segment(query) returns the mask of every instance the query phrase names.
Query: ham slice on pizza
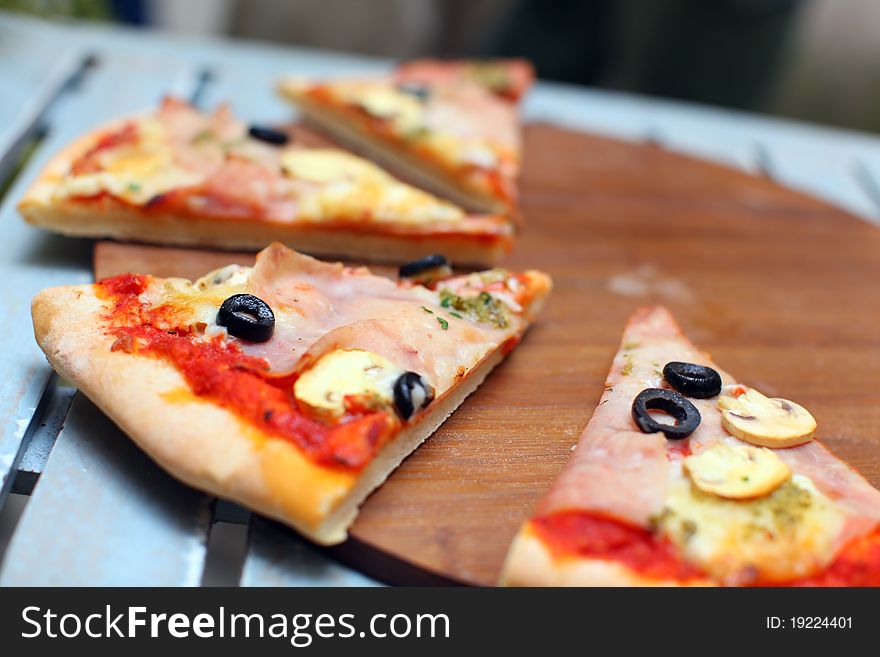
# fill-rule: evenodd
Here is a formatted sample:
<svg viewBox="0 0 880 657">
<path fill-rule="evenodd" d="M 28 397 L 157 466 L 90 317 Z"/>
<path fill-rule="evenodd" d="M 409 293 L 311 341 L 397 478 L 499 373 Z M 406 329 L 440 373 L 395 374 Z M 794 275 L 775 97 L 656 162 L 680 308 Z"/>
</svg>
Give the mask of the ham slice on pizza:
<svg viewBox="0 0 880 657">
<path fill-rule="evenodd" d="M 365 269 L 321 262 L 274 243 L 258 255 L 254 268 L 234 265 L 213 271 L 196 281 L 129 273 L 86 285 L 49 288 L 36 296 L 32 308 L 35 336 L 53 367 L 76 385 L 163 468 L 186 483 L 289 524 L 318 543 L 329 544 L 343 541 L 361 503 L 400 462 L 434 431 L 519 342 L 550 289 L 550 278 L 536 270 L 519 273 L 498 269 L 456 277 L 437 255 L 402 266 L 398 281 L 375 275 Z"/>
</svg>

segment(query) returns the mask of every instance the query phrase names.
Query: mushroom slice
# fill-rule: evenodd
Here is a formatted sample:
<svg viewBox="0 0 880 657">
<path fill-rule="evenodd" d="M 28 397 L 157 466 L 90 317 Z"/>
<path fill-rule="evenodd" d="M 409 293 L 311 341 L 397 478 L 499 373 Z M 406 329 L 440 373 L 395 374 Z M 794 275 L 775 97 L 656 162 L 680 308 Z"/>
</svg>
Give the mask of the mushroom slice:
<svg viewBox="0 0 880 657">
<path fill-rule="evenodd" d="M 697 454 L 686 458 L 683 465 L 695 486 L 701 490 L 724 498 L 737 500 L 759 498 L 770 494 L 791 477 L 791 469 L 774 452 L 766 448 L 759 448 L 746 445 L 734 445 L 718 444 Z"/>
<path fill-rule="evenodd" d="M 817 425 L 812 415 L 803 407 L 786 399 L 769 398 L 754 389 L 750 388 L 737 396 L 723 394 L 718 401 L 718 406 L 722 411 L 722 426 L 734 436 L 746 442 L 763 447 L 780 448 L 796 446 L 808 442 L 813 438 Z"/>
</svg>

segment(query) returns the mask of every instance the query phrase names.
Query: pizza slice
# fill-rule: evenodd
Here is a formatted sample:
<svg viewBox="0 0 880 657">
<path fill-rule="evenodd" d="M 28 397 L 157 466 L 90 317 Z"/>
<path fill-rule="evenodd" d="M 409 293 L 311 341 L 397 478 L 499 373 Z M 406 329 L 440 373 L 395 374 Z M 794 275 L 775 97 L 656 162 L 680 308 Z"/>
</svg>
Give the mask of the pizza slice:
<svg viewBox="0 0 880 657">
<path fill-rule="evenodd" d="M 424 441 L 518 343 L 551 287 L 550 278 L 539 272 L 514 273 L 499 269 L 453 277 L 442 258 L 434 256 L 401 267 L 399 281 L 371 274 L 367 269 L 323 263 L 274 243 L 258 255 L 254 268 L 232 265 L 209 273 L 197 281 L 126 273 L 88 285 L 48 288 L 35 297 L 32 309 L 36 339 L 55 370 L 72 381 L 166 471 L 192 486 L 235 501 L 292 526 L 318 543 L 342 542 L 360 504 L 408 454 Z"/>
<path fill-rule="evenodd" d="M 500 581 L 505 585 L 558 586 L 667 585 L 880 586 L 880 492 L 813 438 L 817 423 L 806 409 L 785 399 L 772 399 L 736 381 L 687 340 L 666 308 L 643 308 L 630 319 L 606 383 L 606 389 L 567 466 L 521 528 L 510 549 Z"/>
<path fill-rule="evenodd" d="M 20 202 L 19 211 L 32 224 L 71 236 L 110 237 L 163 244 L 208 246 L 230 249 L 260 249 L 277 240 L 309 253 L 400 263 L 437 252 L 453 253 L 457 263 L 490 264 L 511 248 L 512 228 L 508 220 L 500 216 L 469 214 L 455 205 L 402 182 L 370 162 L 338 148 L 292 141 L 288 133 L 242 123 L 224 105 L 212 113 L 203 113 L 181 101 L 167 98 L 155 112 L 109 125 L 88 134 L 56 155 Z"/>
<path fill-rule="evenodd" d="M 280 93 L 296 104 L 307 120 L 328 132 L 337 140 L 419 185 L 472 211 L 513 215 L 517 207 L 517 182 L 521 160 L 521 144 L 517 100 L 531 82 L 531 68 L 524 64 L 445 63 L 422 61 L 401 68 L 385 77 L 315 81 L 290 79 L 280 82 Z"/>
</svg>

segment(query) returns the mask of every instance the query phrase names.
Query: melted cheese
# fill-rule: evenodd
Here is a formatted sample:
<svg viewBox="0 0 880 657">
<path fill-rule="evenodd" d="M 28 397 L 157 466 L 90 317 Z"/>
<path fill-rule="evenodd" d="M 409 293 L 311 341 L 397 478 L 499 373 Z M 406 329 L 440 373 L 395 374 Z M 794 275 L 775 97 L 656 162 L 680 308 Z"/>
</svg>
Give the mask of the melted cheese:
<svg viewBox="0 0 880 657">
<path fill-rule="evenodd" d="M 468 166 L 491 169 L 501 168 L 519 160 L 519 141 L 515 111 L 510 104 L 495 98 L 485 90 L 469 85 L 434 85 L 425 99 L 420 99 L 383 80 L 333 81 L 325 86 L 336 102 L 357 106 L 370 115 L 386 121 L 395 135 L 431 153 L 437 160 L 451 167 Z"/>
<path fill-rule="evenodd" d="M 334 418 L 341 416 L 346 411 L 346 404 L 353 398 L 369 407 L 389 407 L 393 402 L 393 388 L 395 381 L 405 372 L 380 355 L 361 349 L 332 351 L 321 358 L 298 378 L 294 386 L 294 394 L 299 402 L 321 417 Z"/>
<path fill-rule="evenodd" d="M 685 557 L 714 577 L 731 584 L 748 584 L 759 576 L 767 580 L 783 581 L 807 575 L 825 566 L 831 560 L 836 540 L 844 521 L 843 513 L 804 476 L 794 475 L 790 480 L 765 497 L 753 500 L 728 500 L 699 490 L 684 476 L 671 484 L 664 509 L 659 521 L 662 531 L 678 545 Z"/>
<path fill-rule="evenodd" d="M 326 183 L 344 181 L 377 181 L 381 182 L 393 180 L 389 175 L 368 161 L 340 150 L 330 149 L 298 149 L 285 152 L 282 157 L 282 166 L 286 173 L 292 177 L 311 182 Z"/>
<path fill-rule="evenodd" d="M 141 298 L 143 302 L 154 306 L 166 303 L 171 305 L 176 309 L 178 317 L 185 318 L 183 324 L 194 327 L 207 338 L 227 335 L 226 329 L 217 324 L 218 311 L 223 302 L 232 295 L 245 292 L 251 268 L 231 265 L 211 272 L 193 283 L 185 279 L 175 278 L 166 279 L 160 288 L 148 290 Z"/>
<path fill-rule="evenodd" d="M 282 166 L 289 176 L 309 182 L 320 183 L 319 187 L 303 193 L 299 201 L 302 217 L 317 220 L 327 217 L 343 220 L 361 221 L 367 218 L 385 222 L 415 224 L 440 221 L 461 221 L 465 215 L 461 209 L 420 190 L 400 182 L 370 162 L 344 152 L 330 149 L 290 150 L 283 155 Z"/>
<path fill-rule="evenodd" d="M 413 95 L 388 86 L 380 85 L 363 87 L 359 92 L 352 93 L 352 100 L 372 115 L 388 120 L 393 123 L 397 132 L 404 135 L 415 133 L 423 126 L 424 118 L 423 103 Z"/>
<path fill-rule="evenodd" d="M 69 175 L 61 180 L 55 188 L 54 195 L 56 200 L 79 196 L 88 197 L 106 192 L 135 204 L 143 204 L 158 195 L 178 188 L 197 184 L 203 181 L 203 176 L 182 168 L 175 163 L 174 152 L 168 142 L 161 123 L 153 119 L 144 119 L 138 123 L 138 143 L 111 148 L 99 154 L 98 160 L 102 168 L 100 172 L 77 175 Z"/>
<path fill-rule="evenodd" d="M 194 284 L 197 289 L 204 290 L 220 285 L 246 285 L 251 273 L 252 268 L 235 264 L 231 264 L 212 271 L 198 279 Z"/>
</svg>

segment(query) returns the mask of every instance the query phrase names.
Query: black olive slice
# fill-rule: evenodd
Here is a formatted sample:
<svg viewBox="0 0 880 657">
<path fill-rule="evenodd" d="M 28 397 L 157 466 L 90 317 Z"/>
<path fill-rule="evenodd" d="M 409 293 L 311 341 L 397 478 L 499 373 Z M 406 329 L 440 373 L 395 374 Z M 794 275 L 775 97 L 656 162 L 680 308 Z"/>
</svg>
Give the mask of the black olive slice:
<svg viewBox="0 0 880 657">
<path fill-rule="evenodd" d="M 417 280 L 427 280 L 443 278 L 449 275 L 451 271 L 449 264 L 445 256 L 441 254 L 432 254 L 403 265 L 399 269 L 399 277 Z"/>
<path fill-rule="evenodd" d="M 701 422 L 701 416 L 697 408 L 688 400 L 676 391 L 658 388 L 648 388 L 639 393 L 634 399 L 632 407 L 632 415 L 636 424 L 641 431 L 647 433 L 663 432 L 668 439 L 681 439 L 685 438 L 695 431 Z M 663 410 L 677 421 L 674 425 L 660 423 L 649 413 L 649 409 Z"/>
<path fill-rule="evenodd" d="M 722 381 L 718 372 L 712 368 L 691 363 L 673 361 L 666 364 L 663 369 L 663 376 L 671 387 L 685 395 L 695 398 L 710 398 L 720 394 L 722 386 Z"/>
<path fill-rule="evenodd" d="M 253 125 L 249 127 L 248 133 L 252 138 L 275 145 L 285 145 L 291 140 L 287 133 L 271 128 L 263 126 Z"/>
<path fill-rule="evenodd" d="M 427 85 L 414 81 L 406 81 L 398 84 L 397 89 L 402 92 L 410 95 L 424 102 L 430 97 L 430 91 Z"/>
<path fill-rule="evenodd" d="M 433 400 L 434 394 L 433 387 L 429 384 L 417 373 L 409 371 L 401 375 L 394 384 L 393 391 L 395 408 L 402 419 L 409 419 L 415 411 L 425 407 Z"/>
<path fill-rule="evenodd" d="M 217 324 L 225 327 L 230 335 L 253 342 L 265 342 L 273 336 L 275 321 L 274 314 L 268 304 L 256 296 L 248 294 L 236 294 L 226 299 L 220 307 L 217 318 Z"/>
</svg>

